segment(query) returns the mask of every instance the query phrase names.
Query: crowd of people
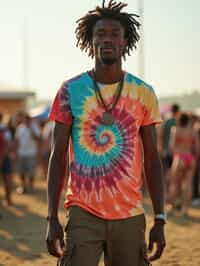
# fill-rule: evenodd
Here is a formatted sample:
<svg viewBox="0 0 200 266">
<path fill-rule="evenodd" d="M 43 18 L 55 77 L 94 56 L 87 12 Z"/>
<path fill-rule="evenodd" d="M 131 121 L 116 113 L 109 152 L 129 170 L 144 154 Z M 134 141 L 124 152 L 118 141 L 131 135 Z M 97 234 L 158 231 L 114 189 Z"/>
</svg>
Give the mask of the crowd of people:
<svg viewBox="0 0 200 266">
<path fill-rule="evenodd" d="M 177 104 L 172 104 L 171 107 L 170 114 L 163 115 L 163 123 L 158 128 L 158 147 L 163 163 L 166 187 L 166 199 L 169 206 L 168 215 L 182 215 L 186 217 L 188 216 L 188 209 L 190 205 L 196 206 L 200 205 L 199 183 L 200 169 L 200 118 L 196 115 L 192 113 L 186 112 Z"/>
<path fill-rule="evenodd" d="M 200 117 L 182 110 L 178 104 L 172 104 L 170 112 L 163 114 L 163 122 L 157 126 L 158 151 L 162 160 L 165 178 L 166 200 L 169 207 L 168 212 L 168 216 L 173 215 L 182 215 L 187 218 L 188 216 L 188 210 L 191 205 L 200 207 Z M 34 181 L 39 169 L 42 170 L 42 175 L 46 180 L 50 152 L 51 148 L 51 141 L 52 123 L 48 120 L 40 120 L 30 117 L 26 112 L 20 112 L 8 119 L 0 112 L 0 170 L 5 192 L 5 201 L 7 205 L 12 205 L 12 193 L 15 187 L 18 194 L 28 193 L 34 193 Z M 13 185 L 17 176 L 18 176 L 17 187 Z"/>
<path fill-rule="evenodd" d="M 192 205 L 195 206 L 200 206 L 200 118 L 196 115 L 182 111 L 178 104 L 172 104 L 170 112 L 163 115 L 163 122 L 157 128 L 158 144 L 158 148 L 163 164 L 165 178 L 166 200 L 170 207 L 169 214 L 183 213 L 184 217 L 188 215 L 188 207 Z M 42 171 L 42 176 L 46 179 L 51 142 L 51 135 L 52 123 L 47 120 L 40 120 L 34 119 L 24 112 L 20 112 L 6 120 L 1 112 L 0 115 L 0 174 L 3 181 L 5 193 L 5 201 L 7 205 L 12 205 L 13 177 L 19 176 L 20 185 L 16 187 L 16 192 L 20 194 L 27 193 L 32 193 L 34 190 L 34 181 L 38 165 Z"/>
<path fill-rule="evenodd" d="M 46 120 L 41 121 L 30 117 L 26 112 L 20 112 L 8 118 L 0 112 L 0 175 L 2 176 L 5 192 L 5 201 L 7 205 L 12 205 L 12 200 L 13 182 L 15 177 L 18 176 L 19 180 L 18 185 L 16 188 L 17 193 L 23 194 L 24 193 L 34 193 L 34 180 L 36 175 L 36 171 L 39 165 L 42 170 L 42 174 L 46 179 L 46 176 L 50 151 L 50 145 L 51 123 Z"/>
<path fill-rule="evenodd" d="M 200 118 L 183 110 L 176 104 L 172 105 L 170 117 L 163 115 L 163 121 L 160 114 L 157 97 L 153 87 L 122 68 L 122 59 L 126 59 L 139 40 L 139 26 L 138 15 L 121 11 L 127 4 L 110 0 L 107 5 L 104 0 L 101 5 L 89 11 L 77 21 L 76 35 L 78 47 L 94 60 L 94 67 L 63 82 L 54 99 L 49 116 L 52 122 L 35 120 L 25 113 L 18 113 L 5 124 L 2 113 L 0 117 L 0 172 L 4 180 L 5 198 L 8 205 L 12 204 L 12 187 L 14 172 L 19 176 L 20 184 L 16 189 L 17 193 L 34 193 L 34 182 L 38 165 L 42 166 L 44 176 L 47 180 L 47 213 L 46 242 L 48 253 L 59 259 L 57 265 L 97 265 L 103 253 L 105 265 L 151 265 L 152 261 L 159 259 L 162 255 L 166 245 L 164 225 L 166 224 L 166 215 L 164 205 L 164 189 L 166 192 L 169 209 L 168 214 L 173 215 L 180 214 L 187 218 L 190 205 L 199 205 L 200 143 Z M 142 169 L 152 204 L 154 219 L 149 232 L 148 247 L 145 238 L 146 223 L 143 205 L 142 186 Z M 64 183 L 68 187 L 64 205 L 67 217 L 64 231 L 59 219 L 59 204 Z"/>
</svg>

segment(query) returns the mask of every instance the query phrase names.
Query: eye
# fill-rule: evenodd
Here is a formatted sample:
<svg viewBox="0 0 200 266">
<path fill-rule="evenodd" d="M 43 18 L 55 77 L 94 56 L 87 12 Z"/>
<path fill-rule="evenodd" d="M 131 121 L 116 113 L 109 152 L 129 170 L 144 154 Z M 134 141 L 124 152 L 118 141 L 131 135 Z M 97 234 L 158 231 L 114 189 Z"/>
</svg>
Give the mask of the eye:
<svg viewBox="0 0 200 266">
<path fill-rule="evenodd" d="M 116 38 L 119 37 L 119 33 L 113 33 L 112 36 Z"/>
<path fill-rule="evenodd" d="M 105 31 L 100 30 L 102 31 L 98 31 L 94 32 L 94 36 L 97 37 L 103 37 L 105 33 L 103 32 Z"/>
<path fill-rule="evenodd" d="M 97 36 L 99 37 L 103 37 L 105 35 L 102 33 L 98 33 Z"/>
</svg>

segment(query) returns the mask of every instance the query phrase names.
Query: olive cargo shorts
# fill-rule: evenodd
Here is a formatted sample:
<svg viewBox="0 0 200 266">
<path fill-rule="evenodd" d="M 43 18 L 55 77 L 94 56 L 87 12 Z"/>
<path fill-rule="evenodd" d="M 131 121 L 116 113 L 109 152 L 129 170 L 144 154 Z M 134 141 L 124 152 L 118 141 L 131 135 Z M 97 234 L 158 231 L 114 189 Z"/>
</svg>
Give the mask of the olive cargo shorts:
<svg viewBox="0 0 200 266">
<path fill-rule="evenodd" d="M 144 215 L 138 215 L 130 218 L 117 220 L 105 220 L 97 217 L 77 206 L 73 206 L 69 208 L 69 218 L 65 230 L 65 249 L 64 256 L 58 260 L 58 266 L 98 266 L 102 253 L 104 253 L 104 260 L 105 266 L 145 266 L 150 265 L 147 259 L 147 251 L 145 241 L 145 219 Z"/>
</svg>

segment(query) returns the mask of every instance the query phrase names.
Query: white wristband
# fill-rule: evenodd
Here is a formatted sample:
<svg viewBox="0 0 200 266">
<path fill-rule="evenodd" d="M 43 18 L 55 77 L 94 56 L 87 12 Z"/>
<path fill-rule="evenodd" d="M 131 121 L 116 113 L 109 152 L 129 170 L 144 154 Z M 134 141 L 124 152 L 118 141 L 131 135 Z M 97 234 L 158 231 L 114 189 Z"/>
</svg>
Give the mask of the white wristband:
<svg viewBox="0 0 200 266">
<path fill-rule="evenodd" d="M 160 214 L 155 214 L 155 219 L 160 219 L 166 221 L 166 215 L 163 213 L 158 213 Z"/>
</svg>

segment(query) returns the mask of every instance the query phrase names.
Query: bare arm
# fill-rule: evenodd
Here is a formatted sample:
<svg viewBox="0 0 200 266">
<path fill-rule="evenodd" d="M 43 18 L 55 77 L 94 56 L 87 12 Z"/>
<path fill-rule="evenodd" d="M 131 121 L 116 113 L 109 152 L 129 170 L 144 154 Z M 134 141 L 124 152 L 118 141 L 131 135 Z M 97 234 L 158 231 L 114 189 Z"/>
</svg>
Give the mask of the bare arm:
<svg viewBox="0 0 200 266">
<path fill-rule="evenodd" d="M 48 216 L 51 217 L 57 217 L 58 215 L 58 211 L 59 201 L 65 177 L 66 166 L 67 160 L 66 160 L 69 141 L 70 136 L 71 132 L 71 127 L 68 126 L 61 123 L 55 122 L 55 125 L 53 130 L 52 139 L 51 155 L 50 155 L 48 171 L 47 180 L 48 178 L 48 190 L 47 194 L 48 202 Z"/>
<path fill-rule="evenodd" d="M 156 127 L 156 128 L 158 139 L 158 148 L 159 154 L 162 154 L 163 152 L 163 129 L 162 124 Z"/>
<path fill-rule="evenodd" d="M 148 187 L 152 201 L 153 205 L 154 213 L 156 214 L 160 213 L 164 213 L 164 180 L 163 176 L 162 165 L 158 154 L 157 147 L 156 132 L 155 127 L 151 125 L 152 126 L 146 126 L 141 128 L 141 132 L 144 154 L 144 165 L 147 182 Z"/>
<path fill-rule="evenodd" d="M 68 162 L 67 157 L 67 153 L 70 135 L 71 133 L 71 127 L 65 125 L 61 123 L 56 122 L 53 130 L 52 139 L 52 148 L 49 162 L 48 173 L 48 190 L 47 194 L 48 200 L 48 221 L 46 237 L 47 248 L 50 254 L 54 256 L 59 257 L 63 255 L 64 240 L 62 239 L 64 238 L 62 226 L 60 224 L 58 218 L 58 207 L 62 189 L 66 175 L 66 163 Z M 67 177 L 68 179 L 68 172 Z"/>
<path fill-rule="evenodd" d="M 158 153 L 157 147 L 156 130 L 154 124 L 149 126 L 145 126 L 141 128 L 141 134 L 143 146 L 144 156 L 144 166 L 147 183 L 153 206 L 154 212 L 156 214 L 160 214 L 164 213 L 164 182 L 162 166 Z M 152 261 L 160 258 L 163 252 L 165 245 L 165 238 L 164 233 L 163 222 L 155 219 L 155 223 L 150 231 L 149 242 L 149 250 L 152 251 L 155 243 L 156 245 L 156 251 L 150 256 L 149 260 Z"/>
</svg>

